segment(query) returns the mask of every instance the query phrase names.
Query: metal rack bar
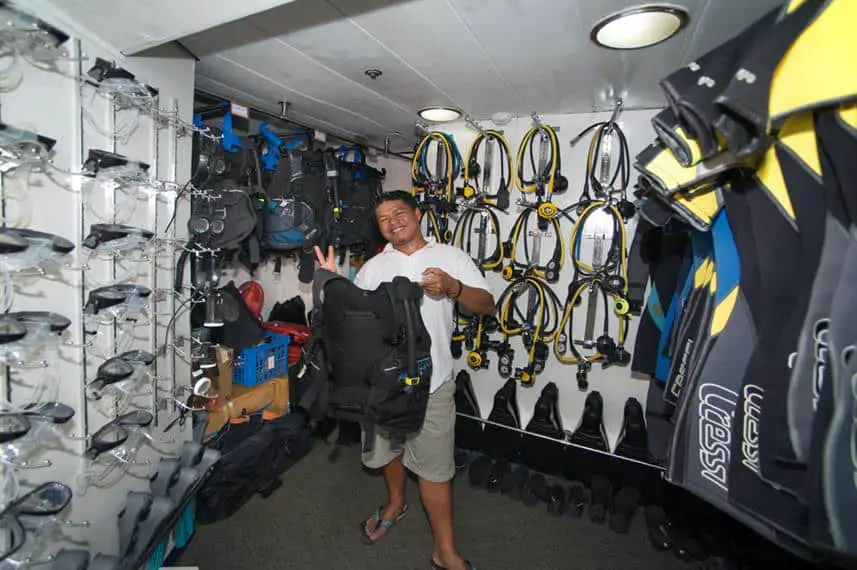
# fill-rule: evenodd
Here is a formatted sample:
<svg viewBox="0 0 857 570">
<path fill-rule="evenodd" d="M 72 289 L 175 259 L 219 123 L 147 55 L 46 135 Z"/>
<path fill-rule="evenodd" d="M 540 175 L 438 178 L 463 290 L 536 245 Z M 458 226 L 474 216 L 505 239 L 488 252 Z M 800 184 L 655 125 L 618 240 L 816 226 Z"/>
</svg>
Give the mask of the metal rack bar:
<svg viewBox="0 0 857 570">
<path fill-rule="evenodd" d="M 411 163 L 412 158 L 403 153 L 397 152 L 392 152 L 382 147 L 365 142 L 361 142 L 339 135 L 331 133 L 327 133 L 329 137 L 334 138 L 347 144 L 355 145 L 374 150 L 385 156 L 394 157 Z M 292 119 L 277 114 L 247 106 L 251 116 L 263 117 L 270 120 L 277 121 L 285 126 L 292 125 L 303 128 L 311 132 L 315 130 L 313 127 Z M 210 93 L 200 89 L 195 89 L 195 95 L 217 101 L 230 102 L 226 98 Z"/>
<path fill-rule="evenodd" d="M 523 429 L 516 428 L 478 417 L 465 414 L 460 412 L 456 412 L 457 416 L 474 420 L 486 425 L 491 425 L 524 434 L 528 436 L 541 438 L 550 441 L 561 444 L 581 450 L 624 461 L 660 471 L 665 471 L 665 467 L 639 460 L 622 456 L 619 456 L 609 452 L 605 452 L 592 448 L 573 443 L 567 440 L 554 438 L 535 433 L 529 432 Z"/>
<path fill-rule="evenodd" d="M 81 375 L 80 404 L 78 416 L 82 425 L 83 451 L 90 445 L 89 407 L 86 395 L 86 388 L 88 377 L 88 357 L 85 345 L 87 341 L 85 331 L 83 308 L 87 300 L 85 281 L 85 274 L 80 272 L 80 284 L 78 288 L 79 320 L 78 332 L 80 343 Z M 85 82 L 79 82 L 74 91 L 74 98 L 73 103 L 77 113 L 74 122 L 74 148 L 77 149 L 79 164 L 84 164 L 86 158 L 84 147 L 84 115 L 82 109 Z M 86 234 L 86 206 L 84 201 L 80 200 L 75 252 L 77 256 L 81 256 L 83 238 Z M 76 39 L 71 42 L 71 57 L 77 61 L 76 69 L 79 76 L 83 77 L 82 45 L 80 39 Z M 72 183 L 79 195 L 81 188 L 80 177 L 73 177 Z"/>
</svg>

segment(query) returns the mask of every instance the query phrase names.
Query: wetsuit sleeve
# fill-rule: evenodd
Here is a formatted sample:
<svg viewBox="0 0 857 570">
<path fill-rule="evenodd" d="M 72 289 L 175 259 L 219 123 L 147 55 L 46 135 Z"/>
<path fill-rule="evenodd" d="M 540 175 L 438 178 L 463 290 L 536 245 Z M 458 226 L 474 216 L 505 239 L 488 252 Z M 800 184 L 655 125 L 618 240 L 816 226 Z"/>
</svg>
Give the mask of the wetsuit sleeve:
<svg viewBox="0 0 857 570">
<path fill-rule="evenodd" d="M 460 250 L 457 250 L 455 266 L 457 272 L 452 276 L 458 279 L 467 286 L 484 290 L 490 293 L 490 287 L 482 273 L 479 270 L 475 263 L 467 254 Z"/>
</svg>

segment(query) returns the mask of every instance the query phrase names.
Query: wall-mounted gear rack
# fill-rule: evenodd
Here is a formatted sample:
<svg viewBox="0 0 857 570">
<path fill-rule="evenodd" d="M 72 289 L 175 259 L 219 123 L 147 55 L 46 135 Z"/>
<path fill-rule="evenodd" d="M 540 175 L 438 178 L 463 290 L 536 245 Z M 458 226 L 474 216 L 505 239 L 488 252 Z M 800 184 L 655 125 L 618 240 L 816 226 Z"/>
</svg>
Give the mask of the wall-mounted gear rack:
<svg viewBox="0 0 857 570">
<path fill-rule="evenodd" d="M 306 131 L 311 135 L 316 129 L 311 126 L 278 114 L 245 105 L 248 110 L 250 118 L 267 122 L 281 128 L 290 129 L 297 127 Z M 194 112 L 204 119 L 223 115 L 223 103 L 229 103 L 229 99 L 195 88 L 195 96 L 198 101 L 212 105 L 197 109 Z M 354 145 L 368 149 L 373 149 L 381 156 L 392 157 L 410 162 L 413 158 L 406 153 L 391 151 L 387 148 L 371 144 L 365 141 L 359 141 L 339 135 L 325 131 L 329 139 L 334 139 L 348 145 Z"/>
<path fill-rule="evenodd" d="M 612 458 L 662 472 L 665 472 L 665 467 L 644 461 L 628 457 L 617 455 L 611 452 L 607 452 L 574 443 L 565 439 L 555 438 L 517 428 L 460 412 L 456 412 L 456 416 L 480 422 L 484 425 L 490 425 L 498 427 L 523 434 L 529 437 L 535 437 L 562 444 L 570 447 L 602 456 Z"/>
</svg>

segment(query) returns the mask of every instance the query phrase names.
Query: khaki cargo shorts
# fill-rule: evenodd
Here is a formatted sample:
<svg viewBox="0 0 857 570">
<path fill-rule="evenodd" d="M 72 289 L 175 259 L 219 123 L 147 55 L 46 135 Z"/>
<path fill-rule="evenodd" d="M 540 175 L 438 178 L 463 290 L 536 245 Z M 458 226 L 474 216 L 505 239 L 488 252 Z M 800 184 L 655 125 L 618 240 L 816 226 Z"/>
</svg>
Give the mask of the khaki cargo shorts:
<svg viewBox="0 0 857 570">
<path fill-rule="evenodd" d="M 403 456 L 403 465 L 421 478 L 431 482 L 445 482 L 452 479 L 455 471 L 454 460 L 454 437 L 456 413 L 454 397 L 455 391 L 455 382 L 450 379 L 430 395 L 424 422 L 420 431 L 401 443 L 394 444 L 382 433 L 376 433 L 374 445 L 371 451 L 364 453 L 362 457 L 363 464 L 370 469 L 378 469 L 385 466 L 398 456 Z"/>
</svg>

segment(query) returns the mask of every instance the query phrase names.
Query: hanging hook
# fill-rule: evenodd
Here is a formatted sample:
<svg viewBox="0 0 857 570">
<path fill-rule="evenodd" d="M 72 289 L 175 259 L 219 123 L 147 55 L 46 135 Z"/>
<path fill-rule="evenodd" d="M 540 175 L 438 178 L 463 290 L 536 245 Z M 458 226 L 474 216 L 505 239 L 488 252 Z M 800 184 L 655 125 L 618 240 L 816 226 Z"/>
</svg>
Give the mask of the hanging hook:
<svg viewBox="0 0 857 570">
<path fill-rule="evenodd" d="M 615 122 L 619 115 L 622 109 L 623 105 L 623 101 L 621 98 L 617 98 L 610 118 L 608 122 L 607 129 L 608 133 L 613 130 Z"/>
<path fill-rule="evenodd" d="M 469 115 L 465 115 L 464 119 L 467 125 L 480 133 L 480 134 L 485 135 L 486 133 L 482 126 L 474 119 Z"/>
<path fill-rule="evenodd" d="M 46 459 L 36 462 L 32 463 L 28 461 L 23 461 L 19 462 L 11 459 L 7 459 L 2 461 L 16 468 L 23 469 L 37 469 L 51 467 L 53 464 L 50 459 Z"/>
<path fill-rule="evenodd" d="M 29 362 L 18 360 L 5 362 L 7 363 L 5 364 L 11 368 L 20 369 L 32 369 L 47 368 L 49 365 L 46 360 L 42 360 L 35 362 Z"/>
</svg>

